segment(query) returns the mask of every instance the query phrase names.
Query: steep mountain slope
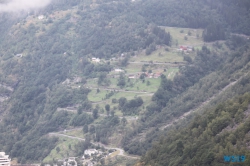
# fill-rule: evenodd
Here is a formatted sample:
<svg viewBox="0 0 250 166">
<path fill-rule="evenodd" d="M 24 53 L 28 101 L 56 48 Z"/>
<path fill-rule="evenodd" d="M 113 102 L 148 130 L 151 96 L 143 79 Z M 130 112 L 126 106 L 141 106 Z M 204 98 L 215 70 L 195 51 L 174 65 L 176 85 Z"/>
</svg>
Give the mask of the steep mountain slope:
<svg viewBox="0 0 250 166">
<path fill-rule="evenodd" d="M 230 97 L 227 92 L 233 95 L 246 93 L 249 87 L 248 82 L 244 83 L 249 77 L 249 44 L 246 45 L 229 54 L 223 53 L 223 61 L 217 69 L 211 64 L 210 68 L 217 71 L 211 72 L 205 77 L 202 72 L 207 66 L 205 65 L 197 66 L 193 64 L 190 65 L 188 74 L 185 74 L 187 70 L 181 71 L 180 76 L 176 76 L 173 82 L 169 81 L 165 82 L 163 78 L 159 92 L 154 93 L 164 93 L 163 97 L 156 98 L 152 104 L 148 106 L 147 110 L 140 120 L 139 124 L 134 131 L 131 131 L 124 140 L 125 150 L 127 150 L 131 153 L 140 154 L 150 146 L 150 142 L 156 138 L 161 132 L 154 129 L 159 128 L 164 129 L 164 126 L 167 126 L 172 123 L 176 119 L 181 118 L 190 112 L 194 111 L 198 108 L 202 109 L 206 106 L 210 106 L 214 103 L 224 101 Z M 143 132 L 146 137 L 146 140 L 142 142 L 137 139 L 131 142 L 131 137 L 136 136 L 137 134 L 141 135 Z M 205 62 L 208 66 L 209 62 L 203 59 L 199 63 L 203 64 Z M 165 104 L 163 109 L 159 108 L 160 102 Z M 177 88 L 183 88 L 187 90 L 183 91 L 176 91 Z M 242 87 L 242 84 L 246 84 L 243 89 L 238 87 Z M 196 82 L 193 77 L 196 72 Z M 206 54 L 209 56 L 216 53 Z M 173 98 L 166 98 L 166 96 L 170 96 Z M 200 59 L 199 55 L 195 58 Z M 209 72 L 208 68 L 204 71 Z M 233 86 L 227 90 L 227 87 Z M 204 78 L 199 79 L 199 76 Z M 150 129 L 152 130 L 145 130 Z"/>
<path fill-rule="evenodd" d="M 58 139 L 47 137 L 49 132 L 61 131 L 68 127 L 82 127 L 91 124 L 93 130 L 92 137 L 93 141 L 107 142 L 114 132 L 124 131 L 125 135 L 123 142 L 125 148 L 129 153 L 144 154 L 151 145 L 153 139 L 157 139 L 162 132 L 151 131 L 165 126 L 189 111 L 198 107 L 220 92 L 224 88 L 232 82 L 237 81 L 231 90 L 227 90 L 218 102 L 228 99 L 227 94 L 242 94 L 248 90 L 248 81 L 249 75 L 244 74 L 249 68 L 249 50 L 248 45 L 232 53 L 231 51 L 246 43 L 243 39 L 234 37 L 227 46 L 233 49 L 228 53 L 219 49 L 214 51 L 205 46 L 197 52 L 197 56 L 193 61 L 190 57 L 188 65 L 181 67 L 179 73 L 172 82 L 162 75 L 161 86 L 152 99 L 153 104 L 148 106 L 146 112 L 141 115 L 138 125 L 133 123 L 134 130 L 128 131 L 122 128 L 127 121 L 116 116 L 96 120 L 98 124 L 96 130 L 93 124 L 96 116 L 85 113 L 95 111 L 87 97 L 90 91 L 85 85 L 77 88 L 63 84 L 67 79 L 82 78 L 79 82 L 83 84 L 90 78 L 96 78 L 102 75 L 106 76 L 114 66 L 108 62 L 101 65 L 91 63 L 88 59 L 95 57 L 109 60 L 114 57 L 119 57 L 125 53 L 132 56 L 139 51 L 153 48 L 157 46 L 171 46 L 171 34 L 158 27 L 162 25 L 186 27 L 207 28 L 212 20 L 215 25 L 233 32 L 249 34 L 249 21 L 241 21 L 250 19 L 246 12 L 249 8 L 247 1 L 242 1 L 238 6 L 234 6 L 233 0 L 228 3 L 224 1 L 175 1 L 171 0 L 165 1 L 160 0 L 150 1 L 109 0 L 93 1 L 72 0 L 66 1 L 53 0 L 46 8 L 34 11 L 18 13 L 21 17 L 8 13 L 1 13 L 0 18 L 1 25 L 0 30 L 0 98 L 0 113 L 1 117 L 0 130 L 0 148 L 10 154 L 12 158 L 17 158 L 20 163 L 34 162 L 43 160 L 58 143 Z M 57 108 L 75 107 L 77 113 L 61 111 Z M 231 17 L 224 13 L 227 8 L 234 10 L 237 14 Z M 146 138 L 135 139 L 146 130 L 150 131 Z M 141 102 L 140 97 L 129 101 L 127 105 L 133 105 L 137 101 Z M 43 15 L 45 19 L 38 19 L 38 15 Z M 174 7 L 174 11 L 165 9 Z M 235 22 L 238 26 L 232 26 Z M 174 13 L 175 17 L 170 12 Z"/>
<path fill-rule="evenodd" d="M 188 127 L 176 131 L 176 130 L 169 131 L 168 136 L 160 138 L 159 142 L 153 144 L 153 148 L 147 152 L 145 156 L 142 159 L 142 165 L 182 165 L 228 165 L 228 162 L 224 160 L 224 156 L 245 156 L 244 162 L 241 158 L 236 162 L 241 165 L 249 165 L 250 163 L 249 157 L 250 153 L 249 151 L 250 137 L 249 133 L 250 129 L 250 94 L 248 93 L 235 98 L 226 102 L 221 103 L 214 108 L 206 110 L 206 111 L 203 115 L 197 116 L 195 118 Z"/>
</svg>

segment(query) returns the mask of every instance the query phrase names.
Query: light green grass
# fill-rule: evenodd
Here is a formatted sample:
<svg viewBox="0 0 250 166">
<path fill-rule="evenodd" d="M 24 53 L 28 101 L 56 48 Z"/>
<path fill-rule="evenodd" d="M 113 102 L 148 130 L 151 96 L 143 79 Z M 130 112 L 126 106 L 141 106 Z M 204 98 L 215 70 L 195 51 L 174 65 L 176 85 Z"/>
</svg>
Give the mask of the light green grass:
<svg viewBox="0 0 250 166">
<path fill-rule="evenodd" d="M 84 85 L 85 87 L 98 88 L 99 86 L 98 85 L 98 81 L 97 83 L 98 79 L 88 79 L 86 84 Z M 112 78 L 112 75 L 110 78 L 110 76 L 106 79 L 110 80 L 110 85 L 108 86 L 104 86 L 106 87 L 113 88 L 117 88 L 117 79 L 119 78 Z M 102 87 L 101 85 L 100 87 Z"/>
<path fill-rule="evenodd" d="M 142 53 L 138 55 L 131 58 L 131 61 L 139 62 L 144 61 L 161 62 L 163 63 L 166 62 L 183 62 L 183 56 L 179 55 L 176 51 L 175 49 L 169 48 L 169 51 L 165 51 L 165 48 L 160 48 L 155 51 L 154 51 L 149 55 L 145 55 L 145 53 Z"/>
<path fill-rule="evenodd" d="M 113 157 L 109 157 L 105 159 L 105 165 L 112 165 L 123 166 L 132 165 L 136 165 L 137 161 L 137 159 L 131 158 L 124 156 L 116 155 L 118 156 Z"/>
<path fill-rule="evenodd" d="M 64 137 L 59 137 L 59 143 L 57 145 L 43 161 L 43 162 L 47 163 L 54 160 L 63 159 L 66 157 L 69 157 L 74 155 L 73 151 L 75 146 L 79 141 L 72 139 Z M 58 153 L 56 150 L 57 147 L 61 148 L 60 149 L 60 150 Z M 69 149 L 69 145 L 71 145 L 71 150 Z"/>
<path fill-rule="evenodd" d="M 101 103 L 93 103 L 93 107 L 96 107 L 94 106 L 99 105 L 99 107 L 104 109 L 105 111 L 105 105 L 108 104 L 110 105 L 112 111 L 114 107 L 117 107 L 118 109 L 118 103 L 112 103 L 112 100 L 113 98 L 118 100 L 122 97 L 124 97 L 128 100 L 129 100 L 133 99 L 137 97 L 141 97 L 143 99 L 144 103 L 144 104 L 142 105 L 147 106 L 151 100 L 152 95 L 146 94 L 130 93 L 123 92 L 120 92 L 116 93 L 108 99 L 100 102 Z M 121 111 L 117 109 L 115 111 L 115 115 L 121 116 L 123 115 Z M 106 110 L 105 112 L 102 114 L 106 114 Z M 100 111 L 99 113 L 101 113 Z"/>
<path fill-rule="evenodd" d="M 134 64 L 130 63 L 130 65 L 129 63 L 125 70 L 127 71 L 127 74 L 132 73 L 134 73 L 141 72 L 142 66 L 144 64 Z M 135 59 L 131 58 L 131 61 Z"/>
<path fill-rule="evenodd" d="M 109 78 L 110 82 L 111 82 L 109 86 L 109 88 L 120 88 L 117 86 L 117 82 L 118 78 Z"/>
<path fill-rule="evenodd" d="M 132 57 L 131 60 L 132 61 L 138 62 L 143 61 L 164 62 L 183 62 L 183 56 L 177 52 L 176 48 L 178 48 L 182 45 L 189 46 L 197 47 L 201 47 L 204 43 L 202 39 L 202 35 L 203 29 L 193 29 L 187 28 L 167 27 L 160 27 L 164 29 L 165 29 L 166 32 L 170 32 L 170 33 L 172 37 L 172 45 L 171 47 L 163 47 L 159 48 L 151 53 L 150 55 L 146 55 L 144 54 L 146 53 L 142 52 L 136 56 Z M 131 72 L 135 71 L 135 69 L 128 67 L 127 72 Z M 191 36 L 187 35 L 190 30 L 191 34 Z M 169 48 L 169 51 L 165 51 L 165 48 Z M 189 39 L 185 40 L 185 35 Z M 183 29 L 183 33 L 179 32 Z M 196 36 L 198 35 L 199 37 Z"/>
<path fill-rule="evenodd" d="M 106 96 L 106 94 L 110 91 L 104 90 L 100 90 L 100 91 L 98 94 L 96 89 L 92 89 L 90 93 L 89 92 L 88 97 L 89 101 L 95 102 L 102 101 Z"/>
<path fill-rule="evenodd" d="M 63 134 L 76 137 L 83 138 L 84 138 L 84 134 L 83 133 L 82 128 L 78 128 L 80 129 L 65 132 Z"/>
<path fill-rule="evenodd" d="M 167 71 L 163 74 L 165 74 L 167 78 L 172 80 L 176 74 L 177 73 L 179 72 L 179 68 L 171 68 L 167 69 Z"/>
<path fill-rule="evenodd" d="M 172 42 L 172 46 L 174 47 L 176 46 L 175 43 L 177 39 L 178 41 L 179 46 L 182 45 L 188 45 L 192 46 L 201 45 L 204 43 L 202 39 L 202 35 L 203 29 L 193 29 L 187 28 L 169 27 L 161 27 L 164 28 L 166 32 L 170 32 L 170 33 L 173 38 Z M 191 36 L 187 35 L 188 40 L 185 40 L 184 38 L 189 31 L 191 32 Z M 196 34 L 200 35 L 199 36 L 199 38 L 196 37 Z M 182 33 L 180 33 L 181 30 L 185 31 Z"/>
<path fill-rule="evenodd" d="M 160 84 L 160 78 L 146 78 L 144 82 L 140 79 L 130 79 L 130 82 L 127 82 L 127 87 L 124 88 L 127 90 L 132 91 L 136 91 L 151 92 L 155 92 L 158 88 Z M 150 82 L 148 86 L 147 84 L 148 80 Z M 133 86 L 130 86 L 131 85 Z"/>
<path fill-rule="evenodd" d="M 88 79 L 86 85 L 85 83 L 85 87 L 90 87 L 97 86 L 97 79 Z"/>
</svg>

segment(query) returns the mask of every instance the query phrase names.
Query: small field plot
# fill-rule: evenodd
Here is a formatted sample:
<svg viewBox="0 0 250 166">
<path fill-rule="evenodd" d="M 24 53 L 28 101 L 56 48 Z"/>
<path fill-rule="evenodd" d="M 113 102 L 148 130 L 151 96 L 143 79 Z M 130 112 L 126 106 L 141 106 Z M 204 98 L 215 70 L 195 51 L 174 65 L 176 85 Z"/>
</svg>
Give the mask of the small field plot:
<svg viewBox="0 0 250 166">
<path fill-rule="evenodd" d="M 160 48 L 154 51 L 149 55 L 145 55 L 145 53 L 141 53 L 138 55 L 131 58 L 131 61 L 139 62 L 144 61 L 150 62 L 149 61 L 155 62 L 159 62 L 163 63 L 168 62 L 183 62 L 183 56 L 177 53 L 176 49 L 168 48 L 168 51 L 165 50 L 165 48 Z"/>
<path fill-rule="evenodd" d="M 57 145 L 43 161 L 43 162 L 47 163 L 51 161 L 53 162 L 53 159 L 57 160 L 59 159 L 63 159 L 70 156 L 74 156 L 74 153 L 73 153 L 75 145 L 80 141 L 64 137 L 59 137 L 59 143 Z"/>
<path fill-rule="evenodd" d="M 175 47 L 176 47 L 176 42 L 179 46 L 182 45 L 195 46 L 199 45 L 203 45 L 202 35 L 203 29 L 194 29 L 186 28 L 168 27 L 161 27 L 164 28 L 166 32 L 170 32 L 171 35 L 173 39 L 172 40 L 172 46 Z"/>
<path fill-rule="evenodd" d="M 83 138 L 84 138 L 84 136 L 82 128 L 80 128 L 78 129 L 72 130 L 64 132 L 63 134 L 76 137 Z"/>
<path fill-rule="evenodd" d="M 109 78 L 110 82 L 109 88 L 120 88 L 117 86 L 117 82 L 118 78 Z"/>
<path fill-rule="evenodd" d="M 153 94 L 152 95 L 146 94 L 144 95 L 142 94 L 137 96 L 142 98 L 144 103 L 142 104 L 144 105 L 140 107 L 144 107 L 143 106 L 146 108 L 146 106 L 147 106 L 151 103 Z"/>
<path fill-rule="evenodd" d="M 126 67 L 126 71 L 128 74 L 133 73 L 141 72 L 142 67 L 143 63 L 132 63 L 128 64 L 128 66 Z M 131 58 L 131 61 L 134 61 L 139 59 L 133 59 L 136 57 Z"/>
<path fill-rule="evenodd" d="M 112 111 L 114 107 L 118 108 L 118 101 L 121 97 L 125 97 L 128 101 L 129 100 L 133 99 L 137 97 L 141 97 L 143 99 L 144 103 L 143 105 L 147 106 L 148 104 L 151 100 L 151 98 L 153 94 L 149 94 L 133 93 L 122 92 L 118 92 L 116 93 L 108 99 L 104 100 L 99 102 L 93 103 L 93 109 L 97 104 L 101 109 L 102 107 L 105 111 L 105 105 L 108 104 L 109 104 Z M 121 116 L 123 115 L 121 111 L 117 109 L 115 110 L 113 111 L 115 111 L 115 115 Z M 112 103 L 112 99 L 116 99 L 116 103 Z M 106 111 L 103 113 L 106 114 Z M 100 111 L 99 113 L 101 113 Z"/>
<path fill-rule="evenodd" d="M 179 72 L 179 68 L 171 68 L 167 69 L 166 73 L 163 74 L 165 74 L 167 78 L 172 80 L 177 72 Z"/>
<path fill-rule="evenodd" d="M 134 91 L 149 92 L 153 93 L 154 92 L 157 90 L 160 84 L 160 78 L 146 78 L 144 81 L 140 79 L 130 79 L 130 81 L 126 84 L 128 85 L 125 89 L 129 91 Z"/>
<path fill-rule="evenodd" d="M 107 89 L 107 87 L 110 88 L 119 88 L 117 85 L 117 79 L 119 78 L 113 78 L 113 76 L 107 76 L 107 78 L 110 82 L 110 85 L 106 86 L 104 84 L 99 86 L 98 85 L 98 78 L 96 79 L 88 79 L 87 83 L 83 86 L 90 89 L 92 88 L 96 88 L 101 87 L 99 88 L 103 87 L 102 88 L 106 87 Z M 114 77 L 118 77 L 120 76 L 116 76 Z"/>
<path fill-rule="evenodd" d="M 88 95 L 88 97 L 89 101 L 96 102 L 97 102 L 101 101 L 105 99 L 107 93 L 108 95 L 109 91 L 105 90 L 100 90 L 97 94 L 97 89 L 91 89 L 91 91 Z"/>
<path fill-rule="evenodd" d="M 97 87 L 97 81 L 99 80 L 95 79 L 88 79 L 86 84 L 83 86 L 87 88 L 88 87 Z"/>
<path fill-rule="evenodd" d="M 123 166 L 132 165 L 136 165 L 136 162 L 138 162 L 138 159 L 124 156 L 116 155 L 118 156 L 112 157 L 114 156 L 106 158 L 105 161 L 105 165 L 112 165 Z"/>
</svg>

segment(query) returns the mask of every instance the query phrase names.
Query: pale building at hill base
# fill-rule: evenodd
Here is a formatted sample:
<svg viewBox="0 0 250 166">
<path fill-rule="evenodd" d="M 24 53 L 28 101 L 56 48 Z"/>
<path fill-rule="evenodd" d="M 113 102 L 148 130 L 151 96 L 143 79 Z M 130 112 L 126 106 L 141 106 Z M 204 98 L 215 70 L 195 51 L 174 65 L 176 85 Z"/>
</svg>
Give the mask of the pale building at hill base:
<svg viewBox="0 0 250 166">
<path fill-rule="evenodd" d="M 9 159 L 9 155 L 5 155 L 5 152 L 0 152 L 0 166 L 10 166 L 11 159 Z"/>
</svg>

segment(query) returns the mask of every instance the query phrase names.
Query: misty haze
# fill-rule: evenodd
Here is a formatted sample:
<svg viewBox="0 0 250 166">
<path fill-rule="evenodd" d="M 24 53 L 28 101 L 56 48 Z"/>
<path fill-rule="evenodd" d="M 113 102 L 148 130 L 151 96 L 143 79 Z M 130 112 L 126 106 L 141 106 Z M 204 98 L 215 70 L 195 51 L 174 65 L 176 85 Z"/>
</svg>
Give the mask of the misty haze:
<svg viewBox="0 0 250 166">
<path fill-rule="evenodd" d="M 0 4 L 0 12 L 17 12 L 25 10 L 36 9 L 41 8 L 47 6 L 50 2 L 52 0 L 11 0 L 7 1 L 2 1 L 4 2 Z"/>
</svg>

